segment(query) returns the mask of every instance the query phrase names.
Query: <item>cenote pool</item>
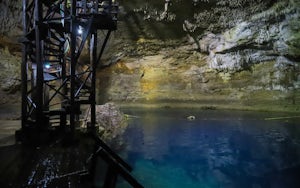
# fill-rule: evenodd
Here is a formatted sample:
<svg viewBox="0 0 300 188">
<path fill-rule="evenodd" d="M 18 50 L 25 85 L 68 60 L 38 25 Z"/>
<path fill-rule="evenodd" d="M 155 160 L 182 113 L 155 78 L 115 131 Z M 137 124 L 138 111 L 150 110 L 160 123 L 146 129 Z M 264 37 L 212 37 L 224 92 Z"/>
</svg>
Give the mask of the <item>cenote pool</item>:
<svg viewBox="0 0 300 188">
<path fill-rule="evenodd" d="M 134 167 L 133 174 L 146 188 L 204 188 L 227 187 L 251 188 L 268 187 L 300 187 L 300 133 L 299 116 L 295 115 L 279 113 L 262 113 L 231 111 L 201 110 L 175 109 L 143 109 L 137 108 L 133 109 L 122 109 L 125 113 L 130 115 L 129 124 L 124 136 L 125 148 L 120 155 Z M 124 181 L 120 180 L 117 187 L 131 187 Z M 195 115 L 195 120 L 188 120 L 187 116 Z"/>
</svg>

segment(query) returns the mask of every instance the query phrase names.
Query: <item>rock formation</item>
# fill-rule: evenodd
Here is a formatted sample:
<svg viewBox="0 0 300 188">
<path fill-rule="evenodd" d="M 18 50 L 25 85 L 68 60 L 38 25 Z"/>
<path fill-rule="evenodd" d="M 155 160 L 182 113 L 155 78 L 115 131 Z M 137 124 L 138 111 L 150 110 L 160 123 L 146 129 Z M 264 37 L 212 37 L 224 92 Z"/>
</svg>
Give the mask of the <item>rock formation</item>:
<svg viewBox="0 0 300 188">
<path fill-rule="evenodd" d="M 100 101 L 114 101 L 139 103 L 152 103 L 171 104 L 180 102 L 187 103 L 205 108 L 215 106 L 227 108 L 241 108 L 246 109 L 299 111 L 299 88 L 300 84 L 299 65 L 299 29 L 300 25 L 299 12 L 299 0 L 285 0 L 270 1 L 252 0 L 248 1 L 240 0 L 221 1 L 199 0 L 191 1 L 171 1 L 168 10 L 169 17 L 163 17 L 164 11 L 164 2 L 153 1 L 142 4 L 138 3 L 134 4 L 122 2 L 122 17 L 117 35 L 123 40 L 113 40 L 112 45 L 119 46 L 113 50 L 118 55 L 113 58 L 108 59 L 112 66 L 100 72 L 99 93 Z"/>
<path fill-rule="evenodd" d="M 17 0 L 4 0 L 0 2 L 0 56 L 0 104 L 9 103 L 15 103 L 16 101 L 20 101 L 20 96 L 18 97 L 19 93 L 15 93 L 20 90 L 20 74 L 21 52 L 21 47 L 17 40 L 21 35 L 21 9 L 22 11 L 21 1 Z"/>
<path fill-rule="evenodd" d="M 103 105 L 96 105 L 96 119 L 97 125 L 99 129 L 99 134 L 103 140 L 107 143 L 111 145 L 116 149 L 122 146 L 123 144 L 122 136 L 128 125 L 127 120 L 125 116 L 120 110 L 116 104 L 112 103 L 107 103 Z M 87 109 L 85 113 L 84 121 L 82 125 L 80 125 L 84 128 L 86 128 L 90 121 L 90 109 Z"/>
<path fill-rule="evenodd" d="M 218 0 L 175 0 L 165 1 L 161 0 L 145 1 L 141 2 L 136 0 L 125 1 L 119 0 L 120 10 L 118 30 L 112 34 L 112 38 L 109 42 L 102 63 L 106 67 L 98 71 L 98 95 L 99 103 L 110 101 L 133 104 L 148 103 L 169 104 L 187 103 L 200 107 L 211 109 L 218 107 L 250 109 L 300 111 L 300 69 L 299 65 L 300 57 L 299 35 L 300 23 L 299 14 L 300 0 Z M 0 12 L 0 28 L 1 42 L 0 46 L 2 65 L 6 57 L 20 56 L 20 46 L 16 45 L 16 35 L 20 35 L 20 25 L 21 1 L 13 0 L 9 1 L 3 0 L 0 5 L 4 11 Z M 18 88 L 10 84 L 18 84 L 15 74 L 9 73 L 9 78 L 1 80 L 2 89 L 11 92 Z M 12 30 L 16 32 L 8 32 Z"/>
</svg>

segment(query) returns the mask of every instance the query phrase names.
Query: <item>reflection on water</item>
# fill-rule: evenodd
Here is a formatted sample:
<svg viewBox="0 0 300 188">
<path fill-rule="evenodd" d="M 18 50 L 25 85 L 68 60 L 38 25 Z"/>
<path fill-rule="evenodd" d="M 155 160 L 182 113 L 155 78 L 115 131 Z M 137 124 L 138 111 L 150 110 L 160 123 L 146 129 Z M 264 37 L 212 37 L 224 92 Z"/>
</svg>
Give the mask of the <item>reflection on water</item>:
<svg viewBox="0 0 300 188">
<path fill-rule="evenodd" d="M 133 175 L 146 187 L 215 187 L 300 187 L 300 166 L 300 127 L 296 125 L 299 119 L 265 120 L 269 117 L 286 116 L 282 114 L 261 114 L 246 112 L 195 111 L 167 109 L 159 110 L 125 109 L 126 113 L 136 116 L 135 118 L 130 118 L 130 124 L 125 136 L 127 147 L 123 154 L 124 158 L 134 167 Z M 185 118 L 190 115 L 195 115 L 196 119 L 192 122 Z M 126 182 L 121 182 L 118 187 L 127 187 Z"/>
</svg>

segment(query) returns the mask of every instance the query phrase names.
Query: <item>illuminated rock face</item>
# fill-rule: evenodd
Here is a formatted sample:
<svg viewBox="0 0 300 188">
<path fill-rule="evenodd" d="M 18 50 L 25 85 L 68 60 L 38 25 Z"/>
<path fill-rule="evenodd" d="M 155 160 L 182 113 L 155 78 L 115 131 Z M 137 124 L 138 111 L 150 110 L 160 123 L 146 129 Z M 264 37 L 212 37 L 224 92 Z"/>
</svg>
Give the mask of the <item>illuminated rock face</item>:
<svg viewBox="0 0 300 188">
<path fill-rule="evenodd" d="M 300 59 L 299 32 L 300 27 L 299 8 L 299 0 L 265 0 L 226 0 L 214 1 L 210 0 L 172 1 L 166 6 L 165 1 L 155 0 L 146 2 L 137 0 L 124 1 L 120 0 L 120 18 L 117 31 L 113 33 L 106 49 L 102 63 L 111 66 L 98 72 L 98 100 L 100 104 L 109 101 L 136 103 L 175 103 L 182 102 L 201 105 L 205 107 L 222 106 L 232 108 L 289 110 L 299 111 L 300 68 L 299 63 Z M 6 15 L 15 15 L 14 11 L 21 7 L 10 5 L 18 1 L 2 1 L 1 6 L 10 6 L 9 10 L 0 13 L 0 18 L 9 17 Z M 21 21 L 17 18 L 14 22 L 9 20 L 9 28 L 17 28 L 15 23 Z M 9 38 L 8 30 L 4 27 L 0 32 Z M 8 51 L 14 55 L 16 48 L 8 47 Z M 0 48 L 4 50 L 8 45 L 0 44 Z M 273 104 L 277 107 L 270 108 Z"/>
<path fill-rule="evenodd" d="M 163 2 L 153 1 L 147 4 L 129 3 L 123 6 L 123 18 L 120 22 L 116 36 L 121 37 L 121 41 L 114 40 L 111 44 L 117 46 L 113 51 L 119 58 L 106 58 L 115 65 L 100 72 L 99 91 L 99 102 L 112 100 L 121 102 L 140 103 L 153 103 L 169 105 L 180 102 L 201 106 L 205 108 L 215 106 L 227 108 L 238 108 L 251 109 L 300 111 L 300 98 L 299 93 L 300 85 L 299 62 L 300 58 L 298 33 L 300 25 L 299 10 L 299 1 L 263 1 L 253 0 L 249 1 L 237 0 L 235 1 L 174 1 L 168 9 L 173 19 L 162 19 L 163 7 Z"/>
<path fill-rule="evenodd" d="M 132 105 L 151 104 L 162 107 L 180 105 L 198 107 L 206 109 L 231 108 L 237 109 L 258 110 L 293 111 L 299 111 L 299 101 L 300 97 L 299 92 L 299 80 L 295 77 L 297 74 L 294 68 L 281 67 L 274 61 L 268 61 L 253 65 L 250 70 L 241 71 L 233 73 L 229 72 L 221 72 L 213 69 L 208 65 L 209 57 L 206 55 L 198 53 L 184 54 L 183 49 L 173 49 L 175 50 L 161 51 L 156 55 L 152 56 L 145 56 L 139 59 L 127 57 L 110 67 L 99 72 L 98 77 L 98 102 L 101 103 L 108 101 L 113 101 Z M 179 53 L 181 57 L 174 58 Z"/>
</svg>

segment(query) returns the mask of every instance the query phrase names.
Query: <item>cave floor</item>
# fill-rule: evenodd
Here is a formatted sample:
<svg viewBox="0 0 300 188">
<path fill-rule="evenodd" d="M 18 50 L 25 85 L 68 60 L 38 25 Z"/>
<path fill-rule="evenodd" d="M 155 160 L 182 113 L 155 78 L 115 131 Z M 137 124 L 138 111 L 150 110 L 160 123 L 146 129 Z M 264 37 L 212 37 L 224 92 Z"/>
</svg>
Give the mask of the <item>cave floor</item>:
<svg viewBox="0 0 300 188">
<path fill-rule="evenodd" d="M 0 187 L 75 187 L 86 187 L 90 182 L 81 183 L 82 175 L 87 172 L 87 160 L 91 155 L 93 147 L 93 143 L 89 140 L 85 140 L 82 142 L 75 142 L 70 145 L 63 144 L 58 140 L 46 146 L 30 146 L 16 143 L 15 138 L 15 131 L 20 129 L 20 120 L 5 120 L 1 119 L 0 124 Z"/>
</svg>

